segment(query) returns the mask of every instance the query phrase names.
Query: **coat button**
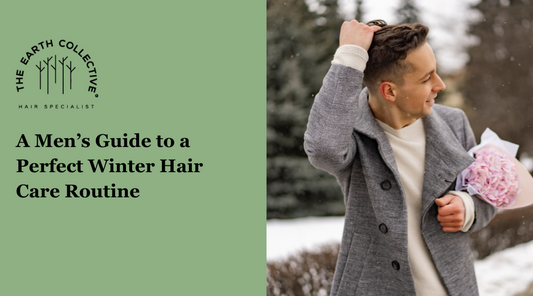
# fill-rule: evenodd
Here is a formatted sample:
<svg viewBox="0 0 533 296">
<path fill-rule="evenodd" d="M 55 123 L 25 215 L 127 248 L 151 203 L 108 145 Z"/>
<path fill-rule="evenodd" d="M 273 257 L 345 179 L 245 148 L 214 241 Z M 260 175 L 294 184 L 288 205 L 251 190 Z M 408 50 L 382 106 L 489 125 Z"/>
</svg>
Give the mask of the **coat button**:
<svg viewBox="0 0 533 296">
<path fill-rule="evenodd" d="M 390 181 L 388 180 L 386 180 L 382 182 L 381 185 L 381 189 L 386 191 L 390 189 L 391 189 L 392 186 Z"/>
<path fill-rule="evenodd" d="M 396 261 L 392 261 L 392 266 L 395 270 L 399 270 L 400 268 L 400 264 Z"/>
<path fill-rule="evenodd" d="M 386 225 L 382 223 L 382 224 L 379 225 L 379 229 L 382 233 L 386 234 L 384 233 L 387 233 L 388 229 Z"/>
</svg>

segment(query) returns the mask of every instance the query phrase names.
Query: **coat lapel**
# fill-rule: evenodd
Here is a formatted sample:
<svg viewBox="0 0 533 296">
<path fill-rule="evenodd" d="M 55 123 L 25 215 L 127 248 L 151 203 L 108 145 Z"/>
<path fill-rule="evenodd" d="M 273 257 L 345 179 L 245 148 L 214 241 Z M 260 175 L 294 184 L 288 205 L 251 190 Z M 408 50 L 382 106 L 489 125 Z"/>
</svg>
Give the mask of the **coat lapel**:
<svg viewBox="0 0 533 296">
<path fill-rule="evenodd" d="M 456 179 L 457 175 L 467 167 L 474 162 L 474 158 L 468 154 L 448 125 L 433 108 L 431 115 L 423 119 L 426 136 L 425 169 L 423 185 L 422 200 L 422 215 L 426 212 L 433 203 L 435 199 L 441 196 L 450 186 Z"/>
<path fill-rule="evenodd" d="M 375 119 L 368 103 L 368 89 L 364 88 L 361 93 L 359 99 L 359 104 L 358 108 L 362 111 L 356 121 L 354 129 L 358 132 L 363 134 L 377 141 L 380 154 L 383 159 L 389 168 L 394 173 L 399 183 L 400 181 L 399 174 L 395 160 L 392 148 L 386 135 Z"/>
</svg>

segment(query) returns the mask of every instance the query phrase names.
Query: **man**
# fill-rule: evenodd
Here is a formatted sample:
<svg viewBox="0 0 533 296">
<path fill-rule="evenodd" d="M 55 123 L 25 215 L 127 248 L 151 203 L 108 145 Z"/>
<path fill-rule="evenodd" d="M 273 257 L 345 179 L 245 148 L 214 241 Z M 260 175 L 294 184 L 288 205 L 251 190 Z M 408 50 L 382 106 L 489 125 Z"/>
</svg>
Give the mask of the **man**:
<svg viewBox="0 0 533 296">
<path fill-rule="evenodd" d="M 492 206 L 463 192 L 450 191 L 457 175 L 475 160 L 465 152 L 475 145 L 474 136 L 465 114 L 461 110 L 433 104 L 437 93 L 445 89 L 445 85 L 437 74 L 435 57 L 431 48 L 426 42 L 428 28 L 420 24 L 388 26 L 382 21 L 374 21 L 370 27 L 354 20 L 341 25 L 340 45 L 311 110 L 304 144 L 305 150 L 314 166 L 335 176 L 343 191 L 346 208 L 344 231 L 331 292 L 331 296 L 350 295 L 467 295 L 478 295 L 472 256 L 467 233 L 481 229 L 491 220 L 496 211 Z M 363 77 L 367 88 L 362 89 Z"/>
</svg>

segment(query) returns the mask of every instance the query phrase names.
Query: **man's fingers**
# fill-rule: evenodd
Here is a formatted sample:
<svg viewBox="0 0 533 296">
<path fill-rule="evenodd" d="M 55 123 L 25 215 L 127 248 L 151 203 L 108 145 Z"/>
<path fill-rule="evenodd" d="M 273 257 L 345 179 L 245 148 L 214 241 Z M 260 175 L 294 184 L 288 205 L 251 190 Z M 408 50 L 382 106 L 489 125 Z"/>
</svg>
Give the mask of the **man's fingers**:
<svg viewBox="0 0 533 296">
<path fill-rule="evenodd" d="M 454 195 L 449 195 L 451 194 L 447 195 L 446 195 L 443 197 L 435 200 L 435 203 L 440 207 L 444 206 L 450 203 L 450 202 L 454 197 Z"/>
<path fill-rule="evenodd" d="M 371 26 L 370 28 L 372 29 L 374 33 L 382 28 L 379 26 Z"/>
<path fill-rule="evenodd" d="M 460 206 L 456 204 L 448 204 L 444 206 L 438 208 L 438 214 L 442 216 L 444 216 L 453 215 L 461 212 Z"/>
<path fill-rule="evenodd" d="M 461 227 L 443 227 L 443 231 L 446 232 L 457 232 L 461 230 Z"/>
<path fill-rule="evenodd" d="M 374 32 L 380 28 L 372 28 L 377 26 L 370 27 L 366 25 L 355 20 L 348 22 L 344 22 L 341 28 L 340 36 L 339 41 L 339 46 L 350 44 L 359 46 L 368 51 L 373 38 Z"/>
<path fill-rule="evenodd" d="M 350 25 L 350 22 L 346 21 L 344 21 L 341 27 L 341 29 L 345 28 Z"/>
<path fill-rule="evenodd" d="M 444 232 L 456 232 L 461 230 L 464 222 L 464 206 L 461 198 L 454 195 L 448 194 L 441 198 L 434 200 L 438 207 L 438 212 L 437 219 L 440 223 Z"/>
<path fill-rule="evenodd" d="M 458 215 L 451 215 L 449 216 L 437 216 L 437 220 L 441 223 L 440 224 L 444 223 L 448 223 L 459 222 L 463 223 L 465 221 Z"/>
<path fill-rule="evenodd" d="M 438 221 L 442 223 L 442 222 L 446 222 L 463 221 L 462 217 L 458 214 L 453 214 L 455 215 L 445 215 L 447 216 L 442 215 L 438 215 L 437 217 Z"/>
<path fill-rule="evenodd" d="M 439 224 L 443 227 L 462 227 L 462 223 L 457 222 L 443 223 L 442 222 Z"/>
</svg>

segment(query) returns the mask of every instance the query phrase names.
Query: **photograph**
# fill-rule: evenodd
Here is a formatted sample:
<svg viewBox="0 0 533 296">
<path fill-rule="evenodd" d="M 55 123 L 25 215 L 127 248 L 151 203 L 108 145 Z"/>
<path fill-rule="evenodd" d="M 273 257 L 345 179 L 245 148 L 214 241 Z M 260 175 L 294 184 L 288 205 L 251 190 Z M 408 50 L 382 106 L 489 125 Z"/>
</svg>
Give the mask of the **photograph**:
<svg viewBox="0 0 533 296">
<path fill-rule="evenodd" d="M 437 295 L 524 296 L 533 295 L 533 173 L 533 95 L 533 0 L 418 1 L 414 0 L 267 0 L 267 295 L 321 296 L 376 295 Z"/>
</svg>

